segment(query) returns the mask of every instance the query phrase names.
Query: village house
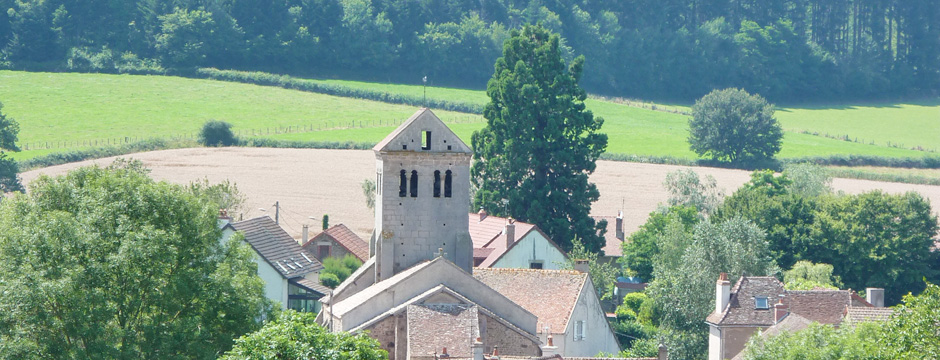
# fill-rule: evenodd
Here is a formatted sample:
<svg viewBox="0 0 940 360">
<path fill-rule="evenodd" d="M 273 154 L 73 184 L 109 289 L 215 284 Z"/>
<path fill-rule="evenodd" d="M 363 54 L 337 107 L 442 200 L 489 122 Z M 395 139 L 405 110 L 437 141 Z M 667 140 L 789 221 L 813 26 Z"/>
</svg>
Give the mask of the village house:
<svg viewBox="0 0 940 360">
<path fill-rule="evenodd" d="M 253 260 L 257 264 L 258 274 L 265 284 L 264 294 L 269 299 L 280 304 L 281 308 L 310 312 L 319 312 L 321 305 L 319 299 L 328 294 L 330 289 L 319 284 L 319 272 L 324 268 L 311 252 L 305 250 L 282 228 L 267 215 L 239 222 L 232 222 L 224 212 L 220 218 L 223 233 L 222 240 L 227 242 L 236 232 L 240 232 L 255 254 Z"/>
<path fill-rule="evenodd" d="M 544 270 L 524 270 L 528 276 L 503 276 L 502 270 L 474 268 L 474 243 L 471 232 L 469 202 L 471 149 L 428 109 L 421 109 L 373 148 L 376 158 L 376 187 L 375 228 L 371 242 L 372 256 L 325 299 L 317 321 L 332 331 L 367 332 L 379 342 L 393 360 L 438 358 L 445 352 L 450 359 L 469 359 L 488 354 L 502 358 L 533 358 L 577 349 L 578 353 L 594 355 L 602 351 L 617 352 L 616 340 L 608 341 L 602 329 L 607 326 L 588 275 L 572 271 Z M 515 223 L 506 219 L 499 219 L 500 226 L 511 225 L 490 233 L 488 243 L 501 242 L 506 245 L 500 258 L 510 259 L 515 248 L 532 250 L 528 237 L 536 236 L 531 228 L 522 230 L 517 241 Z M 584 347 L 564 342 L 565 349 L 539 339 L 539 323 L 551 323 L 564 338 L 578 336 Z M 530 301 L 524 305 L 516 302 L 521 296 L 517 291 L 534 285 L 537 278 L 541 288 L 531 288 Z M 564 297 L 551 295 L 563 284 L 567 289 Z M 533 258 L 520 255 L 528 269 Z M 496 257 L 490 265 L 502 262 Z"/>
<path fill-rule="evenodd" d="M 362 262 L 368 260 L 370 256 L 369 244 L 353 232 L 343 224 L 339 224 L 329 228 L 308 241 L 305 241 L 302 246 L 306 250 L 315 254 L 317 259 L 321 261 L 329 257 L 342 258 L 348 255 L 352 255 Z"/>
<path fill-rule="evenodd" d="M 734 358 L 741 353 L 750 337 L 758 333 L 771 335 L 784 331 L 799 331 L 814 322 L 839 326 L 845 321 L 847 313 L 857 321 L 865 316 L 872 317 L 871 313 L 885 314 L 875 308 L 883 307 L 883 289 L 869 288 L 867 292 L 870 302 L 860 297 L 850 290 L 786 290 L 783 283 L 774 277 L 762 277 L 742 276 L 732 288 L 726 273 L 721 273 L 716 285 L 716 304 L 715 311 L 707 317 L 706 322 L 709 326 L 709 360 L 718 360 Z"/>
<path fill-rule="evenodd" d="M 469 213 L 469 232 L 473 245 L 474 266 L 484 268 L 554 269 L 563 269 L 568 259 L 563 250 L 535 225 L 506 218 L 488 215 L 485 210 L 480 209 L 479 213 Z"/>
<path fill-rule="evenodd" d="M 597 222 L 603 220 L 607 223 L 605 235 L 605 244 L 602 248 L 604 253 L 603 260 L 609 262 L 616 263 L 622 255 L 622 246 L 625 241 L 625 238 L 623 212 L 619 211 L 617 216 L 593 216 L 592 218 Z"/>
</svg>

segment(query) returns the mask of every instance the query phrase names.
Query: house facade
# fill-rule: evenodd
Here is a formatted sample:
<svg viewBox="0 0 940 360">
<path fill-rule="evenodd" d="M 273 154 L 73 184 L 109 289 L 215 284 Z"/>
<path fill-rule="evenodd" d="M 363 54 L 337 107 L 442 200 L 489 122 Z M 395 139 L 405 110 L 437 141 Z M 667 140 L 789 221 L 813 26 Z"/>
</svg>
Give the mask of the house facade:
<svg viewBox="0 0 940 360">
<path fill-rule="evenodd" d="M 366 241 L 362 239 L 343 224 L 339 224 L 329 228 L 303 244 L 302 247 L 309 252 L 315 254 L 317 259 L 321 262 L 328 257 L 338 258 L 342 258 L 348 255 L 352 255 L 362 262 L 368 260 L 370 256 L 369 245 Z"/>
<path fill-rule="evenodd" d="M 491 216 L 482 210 L 478 214 L 470 213 L 468 219 L 470 236 L 473 243 L 474 267 L 492 268 L 543 269 L 558 270 L 563 268 L 568 259 L 563 250 L 556 244 L 540 229 L 536 225 L 517 221 L 511 218 Z"/>
<path fill-rule="evenodd" d="M 319 273 L 323 267 L 313 254 L 305 250 L 282 228 L 267 215 L 239 222 L 225 222 L 222 228 L 222 241 L 229 241 L 236 232 L 242 233 L 244 240 L 254 251 L 253 261 L 257 264 L 258 274 L 265 284 L 264 293 L 267 298 L 279 304 L 284 309 L 293 309 L 298 311 L 319 312 L 321 306 L 320 299 L 329 293 L 329 289 L 319 284 Z"/>
</svg>

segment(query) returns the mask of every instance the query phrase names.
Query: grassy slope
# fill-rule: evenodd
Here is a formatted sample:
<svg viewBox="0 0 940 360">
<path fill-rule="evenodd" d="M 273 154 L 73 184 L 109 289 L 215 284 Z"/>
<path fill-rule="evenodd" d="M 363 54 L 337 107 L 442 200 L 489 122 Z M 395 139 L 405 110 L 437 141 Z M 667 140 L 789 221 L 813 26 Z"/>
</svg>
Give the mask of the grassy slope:
<svg viewBox="0 0 940 360">
<path fill-rule="evenodd" d="M 0 71 L 0 99 L 5 105 L 3 111 L 21 123 L 20 143 L 43 141 L 75 141 L 122 137 L 146 137 L 194 134 L 206 119 L 221 119 L 234 124 L 236 130 L 294 126 L 334 127 L 356 121 L 401 121 L 413 113 L 414 107 L 322 95 L 270 87 L 205 80 L 197 80 L 172 77 L 86 74 L 58 74 Z M 646 110 L 598 100 L 587 100 L 588 108 L 606 120 L 603 130 L 610 137 L 608 152 L 630 154 L 695 158 L 686 142 L 687 116 Z M 919 157 L 927 153 L 888 147 L 855 143 L 787 131 L 780 157 L 822 156 L 836 154 L 856 154 L 901 157 Z M 385 126 L 275 135 L 267 136 L 282 139 L 378 142 L 395 126 Z M 449 112 L 435 111 L 445 122 L 452 123 L 456 133 L 468 143 L 473 131 L 483 127 L 480 116 Z M 485 91 L 428 87 L 428 98 L 484 104 L 487 100 Z M 421 96 L 423 86 L 367 83 L 337 80 L 320 80 L 326 83 Z M 819 126 L 812 129 L 823 132 L 828 123 L 819 119 L 837 110 L 793 110 L 794 117 L 786 118 L 787 111 L 778 112 L 787 129 L 791 128 L 790 119 L 804 119 L 800 111 L 806 111 L 814 115 Z M 51 151 L 37 150 L 13 155 L 22 159 Z M 908 107 L 898 107 L 892 115 L 907 114 Z"/>
<path fill-rule="evenodd" d="M 2 112 L 21 123 L 20 143 L 100 140 L 128 137 L 165 137 L 195 134 L 207 119 L 219 119 L 232 123 L 236 130 L 258 129 L 292 126 L 347 126 L 352 120 L 389 121 L 399 122 L 414 113 L 414 107 L 323 95 L 277 88 L 206 80 L 197 80 L 174 77 L 59 73 L 40 73 L 0 71 L 0 100 L 4 105 Z M 437 111 L 438 116 L 449 122 L 482 119 L 476 115 Z M 56 150 L 34 150 L 12 155 L 20 159 L 45 154 Z"/>
</svg>

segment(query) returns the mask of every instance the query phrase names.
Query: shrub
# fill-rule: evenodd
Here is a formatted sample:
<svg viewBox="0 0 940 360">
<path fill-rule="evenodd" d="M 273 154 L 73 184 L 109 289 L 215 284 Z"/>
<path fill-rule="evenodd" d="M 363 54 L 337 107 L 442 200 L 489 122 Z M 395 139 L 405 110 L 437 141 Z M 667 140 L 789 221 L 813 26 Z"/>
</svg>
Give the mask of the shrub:
<svg viewBox="0 0 940 360">
<path fill-rule="evenodd" d="M 337 287 L 341 282 L 336 275 L 332 273 L 322 272 L 319 277 L 321 284 L 332 289 Z"/>
<path fill-rule="evenodd" d="M 618 321 L 634 321 L 636 318 L 636 313 L 625 303 L 617 307 L 615 313 L 616 317 Z"/>
<path fill-rule="evenodd" d="M 641 311 L 641 307 L 644 302 L 648 301 L 648 297 L 645 293 L 639 292 L 634 292 L 625 295 L 623 301 L 623 305 L 625 305 L 635 313 L 639 313 Z"/>
<path fill-rule="evenodd" d="M 232 125 L 224 121 L 212 120 L 208 120 L 203 126 L 200 133 L 200 142 L 206 146 L 229 146 L 236 145 L 237 141 L 232 131 L 231 132 Z"/>
</svg>

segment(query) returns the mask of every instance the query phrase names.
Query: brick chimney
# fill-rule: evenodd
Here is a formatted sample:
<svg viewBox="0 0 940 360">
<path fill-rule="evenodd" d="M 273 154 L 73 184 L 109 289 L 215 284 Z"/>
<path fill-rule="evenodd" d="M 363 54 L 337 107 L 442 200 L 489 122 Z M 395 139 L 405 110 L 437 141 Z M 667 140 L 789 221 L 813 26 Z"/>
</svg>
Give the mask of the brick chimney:
<svg viewBox="0 0 940 360">
<path fill-rule="evenodd" d="M 622 211 L 619 211 L 618 215 L 615 221 L 616 221 L 615 225 L 616 227 L 615 232 L 616 230 L 616 238 L 622 241 L 625 239 L 623 224 L 623 215 Z"/>
<path fill-rule="evenodd" d="M 789 314 L 788 305 L 784 304 L 780 298 L 777 304 L 774 305 L 774 312 L 775 324 L 779 323 L 781 320 Z"/>
<path fill-rule="evenodd" d="M 482 208 L 481 208 L 478 213 L 479 217 L 479 221 L 482 222 L 487 216 L 488 215 L 486 211 Z"/>
<path fill-rule="evenodd" d="M 658 351 L 657 360 L 668 360 L 669 356 L 668 355 L 668 351 L 667 347 L 663 344 L 659 344 Z"/>
<path fill-rule="evenodd" d="M 866 288 L 866 300 L 870 303 L 875 307 L 884 307 L 884 288 Z"/>
<path fill-rule="evenodd" d="M 219 209 L 219 214 L 217 223 L 219 228 L 223 228 L 227 225 L 233 221 L 233 219 L 228 215 L 227 210 L 228 209 Z"/>
<path fill-rule="evenodd" d="M 730 300 L 731 284 L 727 277 L 727 273 L 721 272 L 716 285 L 716 305 L 715 312 L 720 313 L 724 310 Z"/>
<path fill-rule="evenodd" d="M 485 360 L 484 355 L 484 346 L 482 342 L 480 337 L 477 337 L 471 345 L 471 349 L 473 358 L 473 360 Z"/>
<path fill-rule="evenodd" d="M 505 226 L 504 233 L 506 237 L 506 248 L 511 247 L 515 240 L 515 230 L 514 219 L 508 217 Z"/>
<path fill-rule="evenodd" d="M 305 224 L 302 228 L 302 234 L 301 245 L 306 244 L 309 238 L 308 235 L 309 235 L 308 230 L 309 226 Z"/>
<path fill-rule="evenodd" d="M 582 259 L 578 259 L 574 260 L 574 270 L 575 270 L 582 273 L 588 273 L 589 271 L 589 264 L 588 260 Z"/>
</svg>

